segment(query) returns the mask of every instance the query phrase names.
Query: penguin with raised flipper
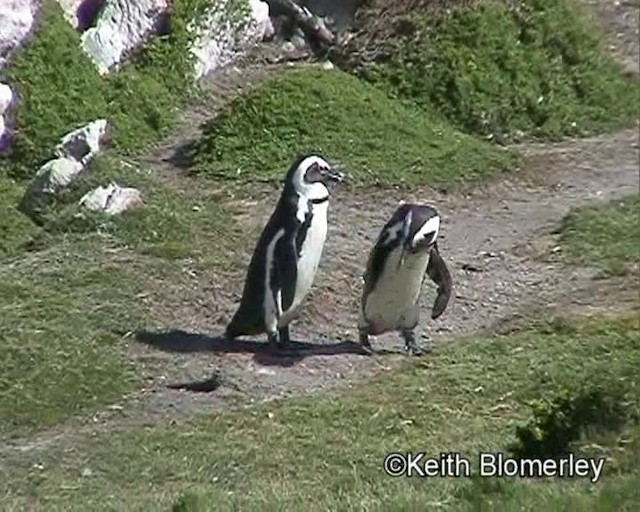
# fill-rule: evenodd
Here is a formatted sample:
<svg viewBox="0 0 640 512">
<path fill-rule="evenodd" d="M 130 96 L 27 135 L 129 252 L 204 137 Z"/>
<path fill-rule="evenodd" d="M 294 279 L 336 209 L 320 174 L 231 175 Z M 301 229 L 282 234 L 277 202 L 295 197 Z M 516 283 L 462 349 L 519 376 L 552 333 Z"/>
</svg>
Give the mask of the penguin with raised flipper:
<svg viewBox="0 0 640 512">
<path fill-rule="evenodd" d="M 304 154 L 295 160 L 286 174 L 284 188 L 276 207 L 262 232 L 250 262 L 239 307 L 226 328 L 226 337 L 232 339 L 244 335 L 248 336 L 266 333 L 272 347 L 281 348 L 288 346 L 290 341 L 289 323 L 298 316 L 303 299 L 307 296 L 315 277 L 323 251 L 327 233 L 327 215 L 331 184 L 343 181 L 344 177 L 342 172 L 334 168 L 321 156 L 314 154 Z"/>
<path fill-rule="evenodd" d="M 369 256 L 364 277 L 364 287 L 360 307 L 358 326 L 360 342 L 366 351 L 373 352 L 369 338 L 393 330 L 399 331 L 405 340 L 406 350 L 415 355 L 420 355 L 424 352 L 418 347 L 415 338 L 415 329 L 419 321 L 419 300 L 426 275 L 436 284 L 438 288 L 431 315 L 432 319 L 436 319 L 445 311 L 451 295 L 452 279 L 448 269 L 438 250 L 437 241 L 440 228 L 440 216 L 436 209 L 427 205 L 403 203 L 384 226 Z"/>
</svg>

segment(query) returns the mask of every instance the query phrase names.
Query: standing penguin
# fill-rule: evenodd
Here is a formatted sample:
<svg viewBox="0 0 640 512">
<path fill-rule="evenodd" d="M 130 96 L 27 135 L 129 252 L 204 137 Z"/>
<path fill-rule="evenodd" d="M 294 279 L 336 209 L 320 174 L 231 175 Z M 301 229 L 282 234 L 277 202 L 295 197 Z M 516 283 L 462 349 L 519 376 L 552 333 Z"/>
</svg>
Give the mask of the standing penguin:
<svg viewBox="0 0 640 512">
<path fill-rule="evenodd" d="M 400 206 L 383 228 L 369 256 L 366 269 L 358 325 L 360 343 L 367 351 L 372 352 L 369 338 L 393 330 L 399 331 L 404 338 L 407 350 L 415 355 L 423 354 L 416 344 L 414 331 L 419 321 L 419 299 L 426 274 L 439 287 L 431 315 L 432 319 L 438 318 L 446 308 L 451 294 L 452 282 L 447 266 L 439 253 L 436 241 L 439 233 L 440 216 L 432 206 L 405 203 Z"/>
<path fill-rule="evenodd" d="M 306 153 L 295 160 L 287 173 L 283 190 L 276 207 L 265 227 L 257 244 L 249 266 L 239 307 L 226 329 L 226 336 L 231 339 L 244 335 L 255 335 L 266 333 L 270 344 L 275 347 L 283 348 L 290 342 L 289 323 L 297 316 L 301 303 L 311 288 L 322 254 L 327 232 L 327 218 L 330 183 L 343 181 L 343 173 L 332 168 L 321 156 Z"/>
</svg>

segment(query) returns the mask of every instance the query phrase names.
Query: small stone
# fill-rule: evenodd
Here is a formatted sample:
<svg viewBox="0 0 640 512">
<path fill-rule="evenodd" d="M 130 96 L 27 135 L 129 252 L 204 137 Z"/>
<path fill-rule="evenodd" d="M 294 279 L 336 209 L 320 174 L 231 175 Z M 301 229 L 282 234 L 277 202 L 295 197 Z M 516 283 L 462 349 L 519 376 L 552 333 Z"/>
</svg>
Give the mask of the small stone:
<svg viewBox="0 0 640 512">
<path fill-rule="evenodd" d="M 86 194 L 80 199 L 79 204 L 93 211 L 103 211 L 109 215 L 119 214 L 131 209 L 139 205 L 143 202 L 140 192 L 134 188 L 121 187 L 115 183 L 110 183 L 107 187 L 100 186 Z"/>
</svg>

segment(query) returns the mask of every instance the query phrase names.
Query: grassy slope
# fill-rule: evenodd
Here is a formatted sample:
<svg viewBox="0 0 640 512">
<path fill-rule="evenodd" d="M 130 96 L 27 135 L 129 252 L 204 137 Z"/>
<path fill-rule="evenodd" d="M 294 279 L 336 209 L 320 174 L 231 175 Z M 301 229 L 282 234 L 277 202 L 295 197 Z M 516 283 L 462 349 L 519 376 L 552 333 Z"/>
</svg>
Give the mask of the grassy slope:
<svg viewBox="0 0 640 512">
<path fill-rule="evenodd" d="M 37 230 L 36 226 L 24 215 L 16 208 L 24 192 L 23 186 L 14 180 L 0 176 L 0 258 L 8 257 L 13 255 L 36 234 Z"/>
<path fill-rule="evenodd" d="M 323 153 L 328 159 L 340 162 L 358 182 L 445 184 L 482 177 L 497 169 L 514 166 L 514 155 L 456 131 L 446 124 L 386 98 L 382 92 L 341 71 L 305 68 L 285 72 L 263 83 L 234 102 L 206 131 L 200 143 L 196 159 L 198 171 L 212 177 L 246 181 L 281 179 L 295 153 L 313 150 Z"/>
<path fill-rule="evenodd" d="M 22 178 L 34 175 L 41 163 L 50 158 L 55 145 L 65 133 L 97 118 L 106 117 L 114 126 L 112 143 L 124 152 L 139 148 L 166 132 L 177 117 L 177 108 L 190 96 L 191 58 L 186 50 L 191 37 L 186 30 L 185 23 L 195 11 L 197 3 L 192 0 L 176 1 L 172 19 L 172 33 L 166 37 L 153 39 L 123 70 L 103 78 L 98 73 L 88 57 L 81 49 L 79 35 L 65 19 L 58 4 L 52 0 L 45 0 L 39 30 L 31 43 L 16 53 L 6 71 L 9 82 L 18 92 L 20 99 L 16 120 L 16 136 L 10 155 L 0 162 L 16 177 Z"/>
<path fill-rule="evenodd" d="M 376 55 L 374 60 L 352 59 L 348 67 L 397 96 L 414 101 L 429 112 L 435 111 L 465 131 L 507 140 L 519 132 L 539 137 L 552 138 L 602 131 L 637 118 L 640 84 L 625 77 L 619 67 L 602 47 L 601 30 L 570 0 L 534 0 L 474 2 L 449 1 L 451 5 L 474 3 L 474 8 L 462 7 L 447 14 L 433 6 L 420 15 L 416 10 L 407 15 L 401 1 L 391 11 L 396 17 L 376 22 L 384 10 L 390 11 L 386 3 L 375 0 L 360 14 L 366 29 L 348 47 L 360 47 L 363 56 Z M 370 39 L 370 32 L 376 30 L 376 39 Z"/>
<path fill-rule="evenodd" d="M 570 261 L 580 264 L 595 266 L 601 269 L 605 275 L 624 275 L 631 272 L 634 265 L 638 271 L 637 265 L 640 260 L 640 196 L 636 194 L 620 200 L 598 205 L 592 205 L 575 210 L 565 217 L 557 230 L 560 243 Z"/>
<path fill-rule="evenodd" d="M 183 271 L 183 263 L 196 270 L 205 267 L 230 265 L 231 245 L 240 244 L 254 233 L 244 233 L 233 221 L 231 207 L 221 206 L 217 194 L 204 188 L 190 192 L 178 192 L 161 183 L 148 172 L 117 164 L 106 155 L 96 161 L 96 174 L 76 184 L 66 198 L 71 203 L 100 180 L 114 180 L 144 189 L 147 205 L 124 215 L 111 218 L 92 214 L 74 206 L 65 206 L 52 212 L 44 229 L 36 232 L 32 225 L 9 224 L 11 239 L 4 242 L 14 255 L 4 257 L 0 265 L 0 358 L 3 362 L 3 373 L 0 377 L 0 432 L 25 433 L 25 428 L 41 428 L 117 400 L 139 382 L 125 353 L 125 344 L 112 331 L 125 332 L 146 321 L 153 321 L 153 305 L 163 281 L 176 282 Z M 25 218 L 16 213 L 11 222 Z"/>
<path fill-rule="evenodd" d="M 402 370 L 387 374 L 347 392 L 326 396 L 283 400 L 251 408 L 202 417 L 182 425 L 158 425 L 116 433 L 106 433 L 36 457 L 42 468 L 34 468 L 29 457 L 11 460 L 12 472 L 1 479 L 0 492 L 8 505 L 20 510 L 27 502 L 43 504 L 48 510 L 113 509 L 141 510 L 166 509 L 173 502 L 183 505 L 181 510 L 241 509 L 382 510 L 422 510 L 447 505 L 459 510 L 478 510 L 500 503 L 500 510 L 578 509 L 591 510 L 623 510 L 639 498 L 640 431 L 632 416 L 640 410 L 639 374 L 640 356 L 637 315 L 624 318 L 545 323 L 530 331 L 444 345 L 423 362 L 407 361 Z M 574 450 L 608 458 L 603 479 L 595 485 L 580 479 L 531 482 L 490 479 L 436 479 L 426 482 L 419 479 L 391 478 L 382 473 L 381 463 L 388 451 L 427 451 L 431 456 L 453 450 L 474 458 L 480 451 L 503 451 L 515 440 L 514 427 L 525 424 L 531 413 L 527 403 L 542 397 L 550 400 L 563 389 L 576 397 L 596 383 L 625 386 L 629 418 L 623 430 L 592 432 L 572 445 Z M 93 476 L 80 476 L 87 467 Z"/>
</svg>

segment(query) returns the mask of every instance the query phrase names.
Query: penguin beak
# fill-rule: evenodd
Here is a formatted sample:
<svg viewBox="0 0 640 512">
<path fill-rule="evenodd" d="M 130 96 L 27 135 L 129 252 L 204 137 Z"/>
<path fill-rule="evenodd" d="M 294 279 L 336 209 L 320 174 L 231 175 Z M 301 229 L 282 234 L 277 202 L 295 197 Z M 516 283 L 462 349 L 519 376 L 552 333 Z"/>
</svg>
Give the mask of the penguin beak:
<svg viewBox="0 0 640 512">
<path fill-rule="evenodd" d="M 339 170 L 334 168 L 329 168 L 331 169 L 327 169 L 323 172 L 326 179 L 333 182 L 343 182 L 345 177 L 344 173 Z"/>
</svg>

